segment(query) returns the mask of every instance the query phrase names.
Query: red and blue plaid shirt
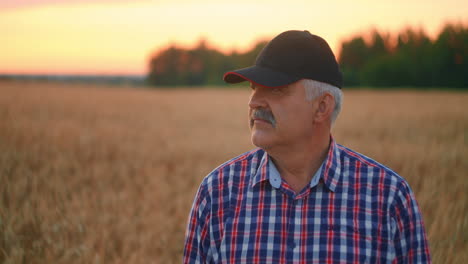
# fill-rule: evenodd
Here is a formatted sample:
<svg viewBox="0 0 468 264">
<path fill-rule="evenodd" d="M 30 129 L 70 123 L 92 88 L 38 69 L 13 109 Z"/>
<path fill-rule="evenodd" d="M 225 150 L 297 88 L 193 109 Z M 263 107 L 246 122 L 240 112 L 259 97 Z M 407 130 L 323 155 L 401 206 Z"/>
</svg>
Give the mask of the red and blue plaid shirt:
<svg viewBox="0 0 468 264">
<path fill-rule="evenodd" d="M 226 162 L 205 177 L 196 195 L 190 215 L 185 240 L 184 263 L 431 263 L 429 250 L 421 214 L 413 193 L 406 181 L 393 171 L 367 157 L 335 143 L 332 139 L 327 157 L 318 172 L 311 180 L 311 184 L 298 193 L 294 192 L 287 182 L 282 180 L 266 152 L 261 149 L 256 149 Z"/>
</svg>

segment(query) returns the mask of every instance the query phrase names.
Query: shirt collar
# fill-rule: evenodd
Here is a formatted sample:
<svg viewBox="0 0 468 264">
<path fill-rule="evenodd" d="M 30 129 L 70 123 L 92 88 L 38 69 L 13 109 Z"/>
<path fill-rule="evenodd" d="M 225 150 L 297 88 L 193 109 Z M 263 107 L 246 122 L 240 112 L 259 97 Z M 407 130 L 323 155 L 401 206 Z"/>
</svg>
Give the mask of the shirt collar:
<svg viewBox="0 0 468 264">
<path fill-rule="evenodd" d="M 313 187 L 317 185 L 319 180 L 322 179 L 325 186 L 329 189 L 334 192 L 340 178 L 341 172 L 340 153 L 336 143 L 331 135 L 330 138 L 330 145 L 327 156 L 312 179 L 309 187 Z M 252 178 L 250 183 L 253 188 L 257 183 L 268 180 L 271 185 L 275 188 L 279 188 L 281 184 L 281 178 L 279 173 L 275 165 L 270 159 L 269 155 L 265 151 L 259 164 L 258 168 Z"/>
<path fill-rule="evenodd" d="M 337 186 L 339 182 L 341 175 L 341 161 L 340 152 L 336 142 L 331 135 L 330 137 L 330 145 L 329 150 L 327 156 L 322 165 L 322 169 L 321 176 L 325 184 L 331 191 L 335 192 Z"/>
<path fill-rule="evenodd" d="M 262 156 L 258 167 L 254 175 L 251 179 L 250 185 L 253 187 L 259 183 L 265 181 L 269 179 L 269 173 L 267 168 L 268 168 L 267 164 L 268 164 L 269 157 L 266 151 L 264 151 L 263 156 Z"/>
</svg>

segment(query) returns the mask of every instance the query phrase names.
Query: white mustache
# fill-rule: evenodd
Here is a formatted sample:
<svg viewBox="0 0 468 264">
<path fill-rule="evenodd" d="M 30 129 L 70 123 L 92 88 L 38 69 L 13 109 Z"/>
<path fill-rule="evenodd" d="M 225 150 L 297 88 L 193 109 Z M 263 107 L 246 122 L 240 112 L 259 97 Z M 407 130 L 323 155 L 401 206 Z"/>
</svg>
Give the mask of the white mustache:
<svg viewBox="0 0 468 264">
<path fill-rule="evenodd" d="M 261 108 L 259 109 L 254 109 L 251 115 L 251 127 L 253 124 L 253 119 L 256 118 L 258 118 L 267 121 L 273 125 L 274 128 L 276 125 L 276 121 L 271 111 Z"/>
</svg>

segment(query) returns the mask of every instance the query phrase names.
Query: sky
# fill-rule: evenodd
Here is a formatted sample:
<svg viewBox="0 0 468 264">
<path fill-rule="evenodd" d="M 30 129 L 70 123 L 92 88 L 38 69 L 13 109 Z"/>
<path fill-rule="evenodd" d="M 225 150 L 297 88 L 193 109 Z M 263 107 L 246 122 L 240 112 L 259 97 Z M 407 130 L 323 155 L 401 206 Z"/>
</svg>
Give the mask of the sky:
<svg viewBox="0 0 468 264">
<path fill-rule="evenodd" d="M 147 73 L 149 57 L 162 48 L 172 44 L 192 48 L 202 39 L 206 39 L 210 46 L 225 52 L 246 50 L 260 40 L 272 38 L 282 32 L 290 29 L 307 30 L 326 39 L 335 53 L 339 53 L 340 43 L 354 35 L 376 29 L 383 32 L 398 32 L 409 26 L 424 29 L 428 35 L 434 37 L 447 22 L 460 22 L 468 25 L 468 1 L 460 0 L 397 0 L 389 1 L 367 0 L 331 0 L 325 1 L 299 0 L 117 0 L 0 0 L 0 73 L 19 74 L 135 74 L 142 75 Z"/>
</svg>

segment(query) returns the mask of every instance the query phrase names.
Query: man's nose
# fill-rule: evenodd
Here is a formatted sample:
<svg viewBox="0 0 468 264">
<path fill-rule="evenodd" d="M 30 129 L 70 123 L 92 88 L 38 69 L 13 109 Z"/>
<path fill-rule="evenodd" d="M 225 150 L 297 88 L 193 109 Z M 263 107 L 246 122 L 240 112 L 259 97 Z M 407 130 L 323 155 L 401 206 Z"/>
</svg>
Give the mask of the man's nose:
<svg viewBox="0 0 468 264">
<path fill-rule="evenodd" d="M 251 109 L 261 108 L 265 108 L 266 106 L 266 102 L 264 97 L 258 90 L 254 90 L 251 95 L 250 97 L 249 104 L 248 104 Z"/>
</svg>

